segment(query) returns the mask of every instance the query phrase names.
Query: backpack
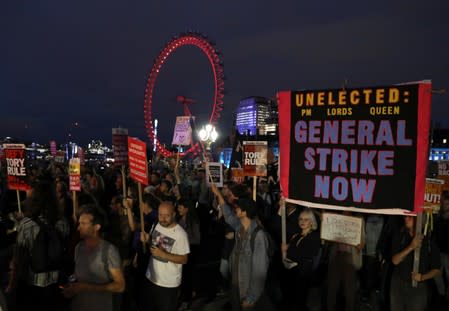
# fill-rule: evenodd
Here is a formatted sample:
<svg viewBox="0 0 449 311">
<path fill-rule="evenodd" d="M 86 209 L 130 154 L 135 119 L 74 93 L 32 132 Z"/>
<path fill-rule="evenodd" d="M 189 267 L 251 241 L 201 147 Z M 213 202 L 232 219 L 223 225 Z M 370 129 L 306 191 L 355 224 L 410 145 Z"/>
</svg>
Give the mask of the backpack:
<svg viewBox="0 0 449 311">
<path fill-rule="evenodd" d="M 33 243 L 30 255 L 30 266 L 33 272 L 37 273 L 60 270 L 62 268 L 64 256 L 64 248 L 62 238 L 61 236 L 53 226 L 44 223 L 38 219 L 32 219 L 38 224 L 40 229 Z"/>
<path fill-rule="evenodd" d="M 113 278 L 110 272 L 108 263 L 108 259 L 109 247 L 111 247 L 111 245 L 105 241 L 104 240 L 101 250 L 101 259 L 105 273 L 110 281 L 113 281 Z M 112 299 L 113 311 L 119 311 L 123 308 L 121 308 L 122 302 L 122 297 L 123 299 L 122 293 L 113 293 L 112 295 Z"/>
<path fill-rule="evenodd" d="M 255 238 L 258 232 L 258 231 L 262 231 L 266 237 L 268 241 L 268 247 L 267 251 L 270 262 L 276 251 L 276 246 L 275 242 L 269 233 L 262 227 L 258 225 L 254 230 L 250 238 L 250 242 L 251 252 L 254 253 L 254 250 Z"/>
</svg>

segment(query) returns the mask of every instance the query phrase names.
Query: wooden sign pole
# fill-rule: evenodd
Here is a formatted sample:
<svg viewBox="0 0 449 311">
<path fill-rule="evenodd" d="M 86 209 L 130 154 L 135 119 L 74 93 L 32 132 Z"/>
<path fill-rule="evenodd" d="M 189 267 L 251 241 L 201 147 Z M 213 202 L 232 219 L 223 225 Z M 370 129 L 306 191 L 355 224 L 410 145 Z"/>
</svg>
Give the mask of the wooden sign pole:
<svg viewBox="0 0 449 311">
<path fill-rule="evenodd" d="M 257 195 L 257 176 L 253 176 L 253 199 L 256 203 Z"/>
<path fill-rule="evenodd" d="M 77 198 L 76 191 L 72 191 L 72 196 L 73 212 L 73 219 L 76 224 L 77 218 Z"/>
<path fill-rule="evenodd" d="M 285 244 L 287 243 L 286 232 L 286 210 L 285 199 L 282 197 L 280 200 L 279 204 L 280 204 L 281 217 L 281 221 L 282 243 Z M 284 254 L 282 254 L 283 256 L 284 258 Z"/>
<path fill-rule="evenodd" d="M 140 182 L 139 181 L 138 185 L 139 207 L 140 213 L 140 218 L 141 232 L 145 232 L 144 221 L 144 216 L 143 207 L 142 200 L 143 202 L 142 193 L 142 186 Z M 144 253 L 146 253 L 146 249 L 145 244 L 144 244 L 142 249 Z"/>
<path fill-rule="evenodd" d="M 420 254 L 421 248 L 416 248 L 414 251 L 413 271 L 414 273 L 418 273 L 419 271 L 420 258 Z M 416 231 L 415 236 L 417 237 L 421 237 L 422 235 L 422 220 L 423 216 L 421 211 L 417 214 L 416 223 Z M 418 285 L 417 281 L 413 280 L 412 282 L 412 286 L 416 288 Z"/>
<path fill-rule="evenodd" d="M 126 184 L 125 166 L 126 165 L 122 165 L 121 169 L 122 181 L 122 193 L 124 200 L 127 197 Z"/>
<path fill-rule="evenodd" d="M 19 214 L 22 214 L 21 205 L 20 194 L 18 189 L 16 189 L 17 198 L 18 204 L 18 210 Z"/>
</svg>

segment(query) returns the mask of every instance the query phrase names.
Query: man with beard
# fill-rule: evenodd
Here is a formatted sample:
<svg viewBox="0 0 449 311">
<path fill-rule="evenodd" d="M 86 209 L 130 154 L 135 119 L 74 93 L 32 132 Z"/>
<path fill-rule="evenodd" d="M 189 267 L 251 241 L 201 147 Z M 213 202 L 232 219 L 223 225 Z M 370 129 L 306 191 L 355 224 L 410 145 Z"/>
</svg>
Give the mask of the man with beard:
<svg viewBox="0 0 449 311">
<path fill-rule="evenodd" d="M 64 289 L 64 295 L 67 299 L 73 297 L 71 307 L 72 311 L 111 311 L 115 309 L 113 293 L 122 293 L 125 288 L 125 282 L 120 262 L 120 257 L 117 248 L 108 242 L 102 239 L 100 231 L 104 224 L 104 215 L 100 212 L 96 206 L 82 206 L 79 218 L 78 230 L 82 240 L 77 246 L 75 250 L 75 274 L 76 281 L 69 284 Z"/>
<path fill-rule="evenodd" d="M 145 306 L 143 310 L 162 311 L 175 311 L 177 307 L 177 299 L 182 276 L 182 265 L 187 263 L 188 255 L 190 251 L 188 237 L 183 228 L 175 222 L 175 218 L 176 214 L 174 205 L 170 202 L 163 202 L 159 205 L 158 214 L 158 223 L 154 229 L 148 234 L 142 231 L 141 236 L 142 242 L 148 244 L 151 256 L 146 273 L 146 277 L 147 281 L 144 285 L 144 292 L 147 294 L 143 296 Z"/>
</svg>

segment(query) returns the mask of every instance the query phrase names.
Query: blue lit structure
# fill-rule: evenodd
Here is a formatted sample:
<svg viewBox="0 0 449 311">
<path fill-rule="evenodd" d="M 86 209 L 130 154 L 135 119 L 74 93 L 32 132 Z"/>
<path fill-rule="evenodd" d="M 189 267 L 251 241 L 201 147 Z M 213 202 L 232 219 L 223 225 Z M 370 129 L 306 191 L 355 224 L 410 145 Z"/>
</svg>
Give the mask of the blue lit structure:
<svg viewBox="0 0 449 311">
<path fill-rule="evenodd" d="M 240 134 L 245 134 L 249 132 L 250 135 L 256 135 L 257 127 L 257 106 L 256 99 L 253 97 L 241 100 L 239 106 L 237 110 L 236 119 L 236 125 L 237 129 Z"/>
<path fill-rule="evenodd" d="M 449 129 L 438 129 L 433 129 L 431 136 L 431 142 L 430 140 L 431 146 L 430 151 L 429 160 L 437 161 L 442 160 L 449 160 Z"/>
<path fill-rule="evenodd" d="M 228 169 L 230 166 L 230 165 L 232 154 L 232 148 L 223 148 L 220 152 L 218 157 L 220 163 L 225 165 Z"/>
<path fill-rule="evenodd" d="M 429 158 L 429 160 L 436 161 L 445 160 L 449 160 L 449 148 L 431 148 Z"/>
<path fill-rule="evenodd" d="M 277 105 L 276 102 L 268 98 L 257 96 L 252 96 L 241 100 L 236 112 L 236 119 L 235 124 L 237 129 L 240 134 L 253 136 L 258 135 L 277 135 L 278 117 Z"/>
</svg>

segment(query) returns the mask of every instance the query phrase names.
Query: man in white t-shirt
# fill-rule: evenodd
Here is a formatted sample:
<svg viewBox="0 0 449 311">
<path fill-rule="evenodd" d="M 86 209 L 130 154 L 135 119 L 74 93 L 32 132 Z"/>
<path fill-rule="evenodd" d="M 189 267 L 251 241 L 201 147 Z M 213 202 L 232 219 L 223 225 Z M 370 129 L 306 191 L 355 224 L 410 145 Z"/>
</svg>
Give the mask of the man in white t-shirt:
<svg viewBox="0 0 449 311">
<path fill-rule="evenodd" d="M 182 271 L 182 265 L 187 263 L 188 255 L 190 251 L 188 237 L 183 228 L 175 222 L 175 206 L 170 202 L 162 202 L 159 207 L 158 212 L 158 223 L 151 233 L 151 242 L 149 234 L 143 232 L 141 235 L 142 242 L 147 243 L 150 247 L 151 256 L 146 273 L 146 278 L 148 281 L 144 286 L 144 310 L 148 309 L 154 311 L 176 311 L 177 307 L 178 290 L 181 283 Z"/>
</svg>

